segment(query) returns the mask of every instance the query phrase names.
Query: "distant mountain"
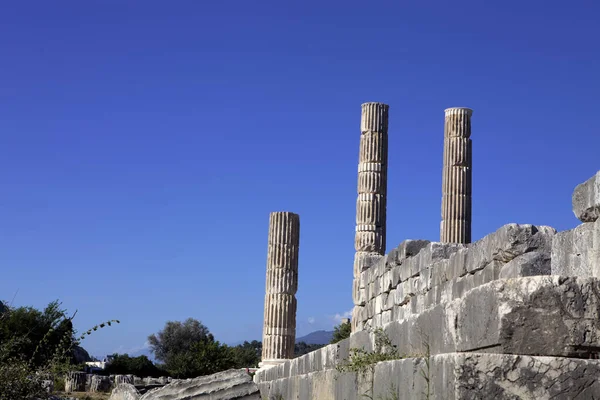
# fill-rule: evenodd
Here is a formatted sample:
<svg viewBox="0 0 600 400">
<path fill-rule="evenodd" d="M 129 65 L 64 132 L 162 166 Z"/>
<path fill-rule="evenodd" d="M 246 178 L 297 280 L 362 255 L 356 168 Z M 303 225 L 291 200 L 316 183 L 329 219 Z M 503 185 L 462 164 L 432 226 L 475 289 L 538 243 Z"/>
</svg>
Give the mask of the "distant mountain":
<svg viewBox="0 0 600 400">
<path fill-rule="evenodd" d="M 235 342 L 228 343 L 226 344 L 230 347 L 234 347 L 242 344 L 247 341 L 248 342 L 253 342 L 251 341 L 256 340 L 260 342 L 262 340 L 260 337 L 259 339 L 243 340 Z"/>
<path fill-rule="evenodd" d="M 151 361 L 154 362 L 156 362 L 154 355 L 150 350 L 149 348 L 143 348 L 143 349 L 136 351 L 128 355 L 131 357 L 136 357 L 144 355 Z"/>
<path fill-rule="evenodd" d="M 296 343 L 301 342 L 308 344 L 329 344 L 332 339 L 333 335 L 333 331 L 319 330 L 308 334 L 302 337 L 296 339 Z"/>
<path fill-rule="evenodd" d="M 333 336 L 333 331 L 320 330 L 308 334 L 302 337 L 296 339 L 296 343 L 303 342 L 307 344 L 329 344 Z M 228 346 L 232 347 L 243 344 L 244 340 L 241 341 L 228 343 Z M 260 338 L 255 340 L 261 341 Z M 246 341 L 250 342 L 253 340 L 248 340 Z"/>
</svg>

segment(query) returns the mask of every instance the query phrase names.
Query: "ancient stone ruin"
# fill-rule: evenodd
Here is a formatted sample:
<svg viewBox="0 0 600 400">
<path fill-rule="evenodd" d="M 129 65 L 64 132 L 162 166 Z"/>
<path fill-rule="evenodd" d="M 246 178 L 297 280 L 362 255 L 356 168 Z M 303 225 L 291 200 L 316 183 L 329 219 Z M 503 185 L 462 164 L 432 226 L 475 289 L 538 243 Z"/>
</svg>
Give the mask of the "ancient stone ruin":
<svg viewBox="0 0 600 400">
<path fill-rule="evenodd" d="M 98 393 L 107 393 L 111 391 L 121 384 L 128 384 L 134 387 L 139 394 L 143 394 L 147 392 L 164 386 L 173 381 L 171 377 L 162 377 L 158 378 L 148 377 L 143 378 L 132 375 L 110 375 L 106 376 L 94 374 L 86 374 L 85 372 L 71 371 L 65 375 L 65 386 L 64 391 L 67 393 L 79 392 Z"/>
<path fill-rule="evenodd" d="M 295 296 L 297 289 L 300 222 L 298 215 L 290 212 L 273 212 L 270 216 L 267 263 L 266 292 L 265 298 L 262 358 L 261 366 L 277 364 L 286 359 L 292 358 L 294 353 L 297 303 Z"/>
<path fill-rule="evenodd" d="M 445 243 L 471 243 L 471 207 L 472 161 L 471 122 L 472 110 L 467 108 L 450 108 L 445 110 L 444 143 L 442 188 L 442 219 L 440 229 L 440 242 Z"/>
<path fill-rule="evenodd" d="M 198 400 L 202 399 L 213 400 L 262 400 L 257 386 L 249 375 L 245 370 L 233 369 L 206 376 L 190 379 L 173 380 L 172 382 L 159 388 L 154 389 L 143 394 L 139 393 L 135 386 L 129 383 L 119 383 L 112 392 L 109 400 Z"/>
<path fill-rule="evenodd" d="M 390 399 L 600 399 L 600 172 L 576 188 L 573 195 L 573 212 L 583 223 L 574 229 L 559 233 L 547 226 L 509 224 L 471 244 L 471 109 L 450 107 L 445 113 L 441 241 L 407 240 L 385 254 L 385 228 L 388 106 L 380 103 L 367 103 L 362 106 L 356 239 L 356 255 L 354 267 L 352 333 L 350 338 L 294 359 L 290 353 L 280 352 L 276 357 L 289 358 L 263 367 L 254 375 L 263 399 L 282 399 L 357 400 L 365 397 Z M 365 373 L 337 371 L 359 349 L 368 353 L 383 352 L 378 337 L 388 337 L 397 352 L 395 358 L 369 365 Z M 290 336 L 295 319 L 285 317 L 277 328 Z M 265 329 L 273 324 L 265 319 Z"/>
</svg>

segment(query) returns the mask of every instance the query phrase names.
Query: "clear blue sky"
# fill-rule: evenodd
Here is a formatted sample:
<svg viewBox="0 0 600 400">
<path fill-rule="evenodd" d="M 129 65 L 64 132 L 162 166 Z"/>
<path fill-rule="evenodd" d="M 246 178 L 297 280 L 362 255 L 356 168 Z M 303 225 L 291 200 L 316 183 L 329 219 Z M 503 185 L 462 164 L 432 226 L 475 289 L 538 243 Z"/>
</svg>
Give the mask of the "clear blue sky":
<svg viewBox="0 0 600 400">
<path fill-rule="evenodd" d="M 443 108 L 461 106 L 473 107 L 473 235 L 475 240 L 509 222 L 547 224 L 564 231 L 578 225 L 570 207 L 573 188 L 599 170 L 600 6 L 592 1 L 417 2 L 313 1 L 8 1 L 0 14 L 0 261 L 2 268 L 0 297 L 17 305 L 43 306 L 57 297 L 70 312 L 77 309 L 76 326 L 80 331 L 106 319 L 119 318 L 122 324 L 96 333 L 83 344 L 93 354 L 136 350 L 168 320 L 200 319 L 223 343 L 262 337 L 268 218 L 271 211 L 288 210 L 301 215 L 301 244 L 297 317 L 298 335 L 334 326 L 334 316 L 350 310 L 360 111 L 360 103 L 376 100 L 390 104 L 388 230 L 388 250 L 407 238 L 436 240 L 439 236 L 443 123 Z"/>
</svg>

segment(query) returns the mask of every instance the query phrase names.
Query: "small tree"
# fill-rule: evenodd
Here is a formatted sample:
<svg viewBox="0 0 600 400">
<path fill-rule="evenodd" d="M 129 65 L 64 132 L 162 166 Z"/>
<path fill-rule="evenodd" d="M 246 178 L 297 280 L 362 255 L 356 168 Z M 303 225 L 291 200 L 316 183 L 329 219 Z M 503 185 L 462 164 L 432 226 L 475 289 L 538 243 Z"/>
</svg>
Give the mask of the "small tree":
<svg viewBox="0 0 600 400">
<path fill-rule="evenodd" d="M 157 359 L 168 364 L 172 358 L 177 357 L 182 353 L 188 352 L 195 343 L 206 340 L 214 341 L 214 337 L 210 333 L 207 327 L 199 321 L 189 317 L 185 322 L 173 321 L 168 321 L 163 329 L 156 334 L 152 334 L 148 338 L 151 350 Z"/>
<path fill-rule="evenodd" d="M 349 337 L 350 337 L 351 331 L 351 326 L 350 322 L 344 322 L 346 323 L 342 323 L 334 328 L 333 336 L 331 341 L 330 344 L 333 344 L 338 342 Z"/>
<path fill-rule="evenodd" d="M 108 375 L 123 375 L 130 374 L 142 377 L 150 376 L 153 377 L 165 376 L 165 372 L 156 366 L 144 355 L 136 357 L 131 357 L 127 354 L 120 355 L 118 354 L 112 354 L 112 360 L 103 371 L 103 374 Z"/>
<path fill-rule="evenodd" d="M 235 366 L 234 356 L 230 348 L 215 341 L 213 336 L 205 326 L 195 319 L 190 318 L 183 322 L 168 321 L 163 330 L 148 337 L 151 349 L 154 353 L 156 358 L 164 362 L 164 367 L 174 378 L 190 378 L 210 374 L 228 369 Z"/>
<path fill-rule="evenodd" d="M 248 368 L 257 367 L 259 362 L 261 361 L 262 343 L 258 341 L 254 340 L 251 342 L 245 341 L 243 344 L 230 348 L 234 362 L 236 368 Z"/>
</svg>

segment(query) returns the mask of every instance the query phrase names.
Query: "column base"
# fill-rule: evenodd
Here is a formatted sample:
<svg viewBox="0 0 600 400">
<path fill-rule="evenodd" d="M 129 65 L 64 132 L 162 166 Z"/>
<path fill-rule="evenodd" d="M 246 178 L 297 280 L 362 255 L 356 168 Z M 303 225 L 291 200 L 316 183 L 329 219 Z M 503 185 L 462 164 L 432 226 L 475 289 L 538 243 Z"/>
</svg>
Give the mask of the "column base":
<svg viewBox="0 0 600 400">
<path fill-rule="evenodd" d="M 263 360 L 257 365 L 261 369 L 266 369 L 283 363 L 290 360 L 286 359 L 268 359 L 267 360 Z"/>
</svg>

